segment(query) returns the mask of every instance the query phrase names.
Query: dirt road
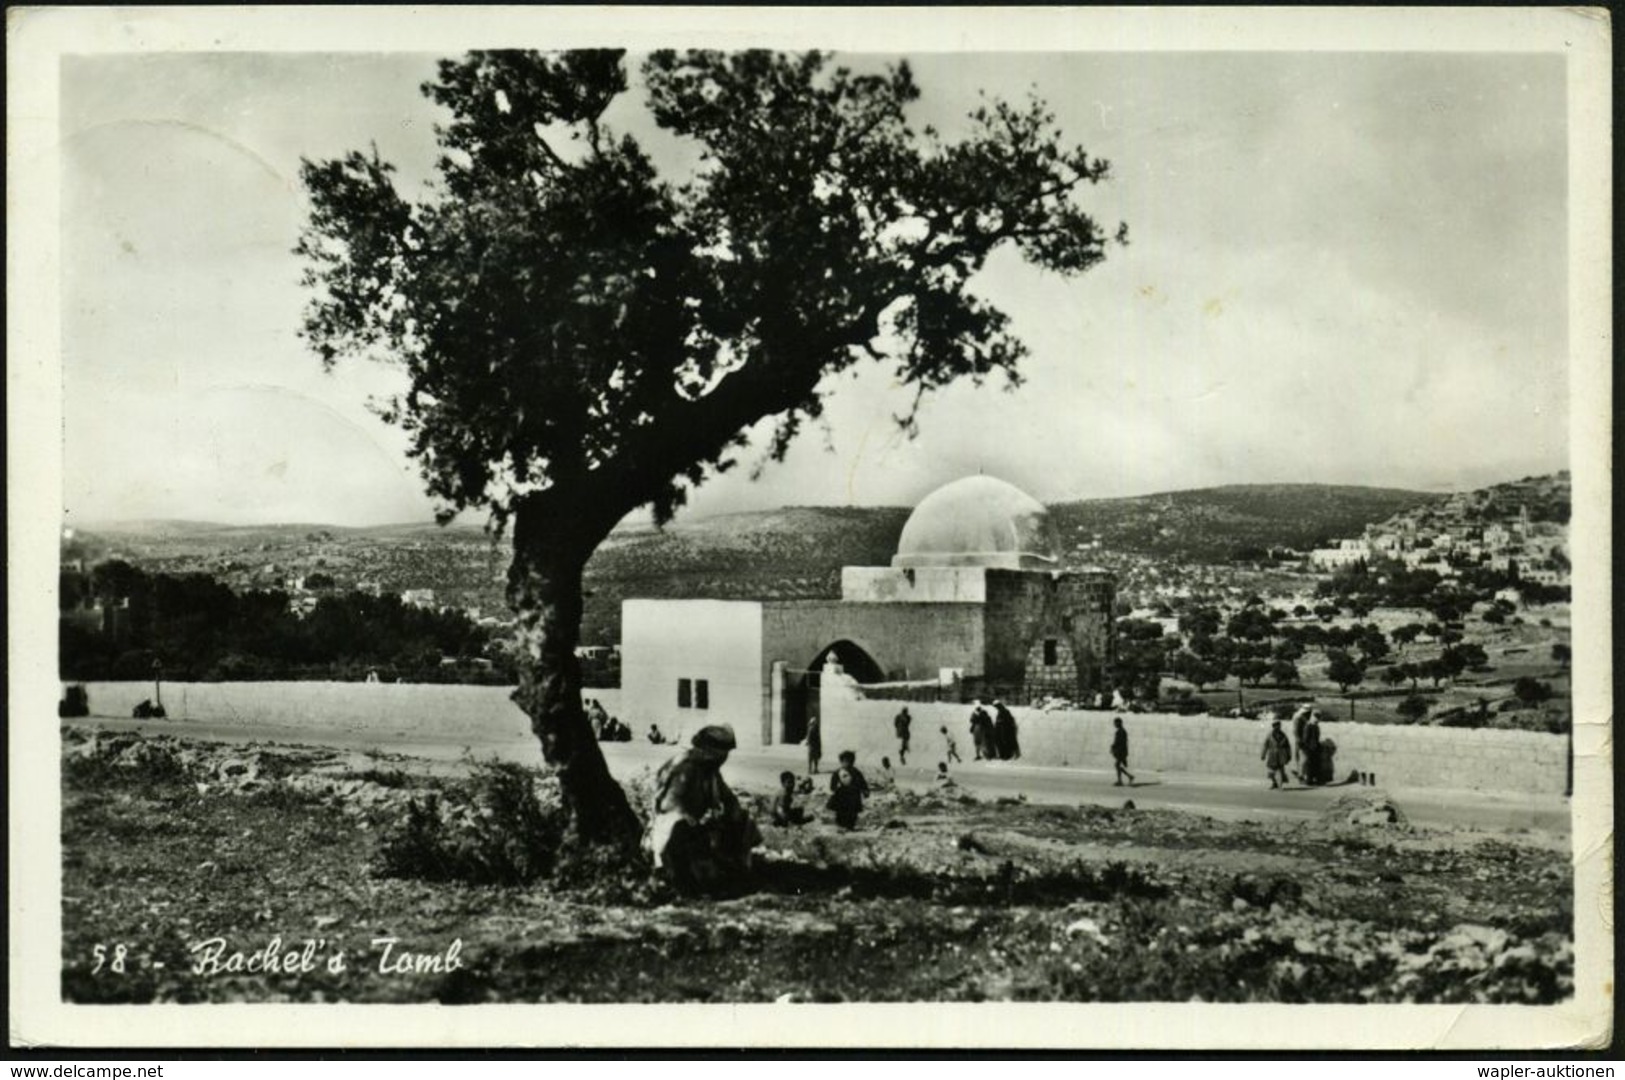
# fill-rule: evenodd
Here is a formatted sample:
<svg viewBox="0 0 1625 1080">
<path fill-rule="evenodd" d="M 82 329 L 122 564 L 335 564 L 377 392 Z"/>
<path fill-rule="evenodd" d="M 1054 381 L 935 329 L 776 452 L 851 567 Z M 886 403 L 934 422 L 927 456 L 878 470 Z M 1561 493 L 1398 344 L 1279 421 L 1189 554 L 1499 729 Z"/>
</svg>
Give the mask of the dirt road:
<svg viewBox="0 0 1625 1080">
<path fill-rule="evenodd" d="M 1139 808 L 1182 808 L 1225 820 L 1313 818 L 1338 796 L 1340 787 L 1270 789 L 1261 771 L 1255 781 L 1210 775 L 1139 772 L 1135 787 L 1114 787 L 1111 769 L 1035 767 L 1008 762 L 968 762 L 955 767 L 954 780 L 964 792 L 986 798 L 1025 796 L 1031 803 L 1119 805 L 1131 798 Z M 324 746 L 348 751 L 404 754 L 443 763 L 450 771 L 468 754 L 531 763 L 541 760 L 534 739 L 521 730 L 509 736 L 487 736 L 472 742 L 464 735 L 439 738 L 419 732 L 327 731 L 315 727 L 200 720 L 152 721 L 94 717 L 71 720 L 64 724 L 228 742 L 275 742 Z M 1494 830 L 1530 829 L 1554 835 L 1570 832 L 1569 799 L 1418 789 L 1394 789 L 1388 793 L 1416 823 Z M 764 791 L 773 789 L 782 770 L 805 771 L 804 754 L 798 746 L 741 749 L 732 756 L 724 773 L 737 788 Z M 612 773 L 623 777 L 656 767 L 674 753 L 674 747 L 628 743 L 603 745 Z M 935 763 L 899 769 L 898 780 L 903 788 L 922 790 L 932 785 Z M 858 763 L 872 778 L 879 762 Z"/>
</svg>

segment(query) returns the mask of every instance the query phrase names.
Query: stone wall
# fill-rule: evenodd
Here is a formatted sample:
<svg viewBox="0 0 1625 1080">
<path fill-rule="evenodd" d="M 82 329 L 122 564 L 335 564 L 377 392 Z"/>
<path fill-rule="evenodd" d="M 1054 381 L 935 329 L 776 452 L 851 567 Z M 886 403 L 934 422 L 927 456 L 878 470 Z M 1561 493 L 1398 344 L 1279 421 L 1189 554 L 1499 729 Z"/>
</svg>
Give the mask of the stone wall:
<svg viewBox="0 0 1625 1080">
<path fill-rule="evenodd" d="M 761 655 L 765 666 L 782 659 L 795 671 L 805 670 L 829 644 L 848 640 L 866 652 L 879 666 L 887 680 L 934 679 L 942 667 L 962 668 L 979 675 L 983 650 L 982 605 L 965 603 L 862 603 L 842 601 L 779 601 L 763 603 L 763 638 Z"/>
<path fill-rule="evenodd" d="M 266 724 L 292 728 L 313 728 L 359 733 L 375 731 L 408 737 L 420 733 L 455 733 L 486 737 L 529 734 L 529 720 L 511 700 L 512 687 L 311 681 L 307 682 L 275 682 L 163 683 L 162 700 L 169 719 Z M 135 704 L 154 695 L 152 681 L 138 682 L 95 682 L 87 684 L 91 715 L 128 719 Z M 619 691 L 586 690 L 586 696 L 599 698 L 611 713 L 618 711 Z"/>
<path fill-rule="evenodd" d="M 1108 572 L 1048 574 L 991 570 L 987 571 L 987 679 L 995 687 L 1057 693 L 1069 697 L 1082 696 L 1102 688 L 1112 653 L 1114 581 Z M 1046 637 L 1067 643 L 1074 684 L 1062 691 L 1053 686 L 1057 672 L 1029 668 L 1029 659 Z"/>
<path fill-rule="evenodd" d="M 908 568 L 847 566 L 842 569 L 842 599 L 851 602 L 956 602 L 982 603 L 986 600 L 985 567 L 926 567 Z"/>
<path fill-rule="evenodd" d="M 1337 742 L 1336 768 L 1340 779 L 1356 770 L 1373 773 L 1381 786 L 1559 795 L 1565 790 L 1567 743 L 1563 736 L 1519 731 L 1355 724 L 1323 721 L 1323 735 Z M 1130 738 L 1130 769 L 1157 772 L 1200 773 L 1266 782 L 1260 755 L 1269 722 L 1218 717 L 1128 713 L 1123 715 Z M 1013 707 L 1019 725 L 1023 764 L 1111 769 L 1112 713 L 1105 711 L 1045 711 Z M 896 701 L 866 700 L 851 682 L 824 679 L 822 708 L 825 757 L 852 748 L 862 762 L 876 763 L 882 754 L 894 757 L 897 746 L 891 722 L 899 706 Z M 947 725 L 967 763 L 973 756 L 968 729 L 969 705 L 910 703 L 916 763 L 932 767 L 945 756 L 940 727 Z"/>
</svg>

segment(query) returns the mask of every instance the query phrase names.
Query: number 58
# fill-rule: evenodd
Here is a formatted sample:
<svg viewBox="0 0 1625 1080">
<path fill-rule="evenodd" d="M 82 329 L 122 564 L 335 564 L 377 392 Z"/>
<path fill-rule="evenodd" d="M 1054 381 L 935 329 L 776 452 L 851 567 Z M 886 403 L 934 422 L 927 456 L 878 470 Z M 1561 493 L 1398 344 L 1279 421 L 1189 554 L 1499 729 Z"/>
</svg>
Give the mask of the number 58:
<svg viewBox="0 0 1625 1080">
<path fill-rule="evenodd" d="M 123 974 L 126 968 L 127 946 L 121 942 L 114 946 L 110 965 L 107 960 L 108 951 L 105 945 L 98 943 L 93 947 L 93 956 L 95 963 L 91 974 L 98 974 L 105 964 L 114 973 Z"/>
</svg>

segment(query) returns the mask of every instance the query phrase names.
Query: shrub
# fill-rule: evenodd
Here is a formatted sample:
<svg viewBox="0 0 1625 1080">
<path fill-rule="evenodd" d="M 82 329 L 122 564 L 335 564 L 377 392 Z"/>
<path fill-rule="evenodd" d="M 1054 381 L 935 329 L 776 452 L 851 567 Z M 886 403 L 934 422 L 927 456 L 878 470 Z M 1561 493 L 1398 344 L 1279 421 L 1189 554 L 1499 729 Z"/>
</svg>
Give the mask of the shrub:
<svg viewBox="0 0 1625 1080">
<path fill-rule="evenodd" d="M 1437 723 L 1441 726 L 1446 727 L 1475 729 L 1489 726 L 1491 717 L 1486 713 L 1474 709 L 1458 708 L 1439 713 L 1437 717 Z"/>
<path fill-rule="evenodd" d="M 1397 706 L 1397 711 L 1401 716 L 1414 723 L 1426 716 L 1429 710 L 1427 702 L 1420 695 L 1412 694 L 1403 699 Z"/>
<path fill-rule="evenodd" d="M 380 876 L 487 885 L 529 885 L 550 874 L 557 862 L 564 835 L 564 813 L 555 793 L 545 801 L 537 792 L 538 773 L 519 764 L 493 761 L 475 763 L 471 777 L 462 784 L 448 787 L 443 798 L 432 795 L 407 801 L 405 819 L 383 836 L 375 867 Z"/>
<path fill-rule="evenodd" d="M 1550 699 L 1552 695 L 1551 685 L 1527 676 L 1519 678 L 1514 684 L 1513 691 L 1518 700 L 1527 705 L 1535 705 Z"/>
</svg>

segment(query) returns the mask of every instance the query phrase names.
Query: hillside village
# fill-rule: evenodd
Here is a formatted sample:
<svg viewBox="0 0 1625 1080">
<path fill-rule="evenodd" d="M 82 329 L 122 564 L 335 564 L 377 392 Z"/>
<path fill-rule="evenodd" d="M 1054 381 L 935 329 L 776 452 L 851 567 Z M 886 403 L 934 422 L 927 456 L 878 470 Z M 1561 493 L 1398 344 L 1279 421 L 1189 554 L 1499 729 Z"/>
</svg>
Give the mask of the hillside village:
<svg viewBox="0 0 1625 1080">
<path fill-rule="evenodd" d="M 1548 477 L 1532 478 L 1453 496 L 1441 503 L 1425 506 L 1366 527 L 1360 537 L 1340 540 L 1335 545 L 1312 550 L 1308 557 L 1311 566 L 1320 570 L 1334 570 L 1384 557 L 1397 560 L 1409 569 L 1429 569 L 1443 578 L 1458 578 L 1463 571 L 1486 566 L 1492 570 L 1513 575 L 1522 582 L 1566 589 L 1570 583 L 1567 531 L 1570 510 L 1567 472 Z"/>
</svg>

